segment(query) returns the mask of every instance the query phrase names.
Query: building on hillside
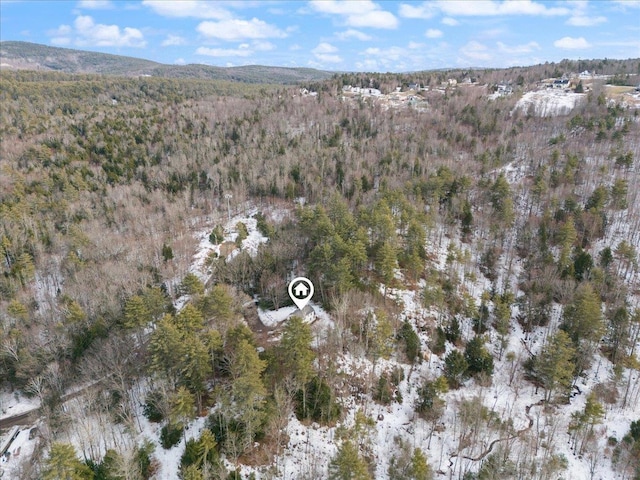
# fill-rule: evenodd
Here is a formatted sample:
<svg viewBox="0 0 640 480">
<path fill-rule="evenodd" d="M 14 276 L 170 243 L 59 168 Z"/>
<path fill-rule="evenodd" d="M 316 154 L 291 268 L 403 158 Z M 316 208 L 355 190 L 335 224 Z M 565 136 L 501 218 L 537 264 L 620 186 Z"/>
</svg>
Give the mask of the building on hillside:
<svg viewBox="0 0 640 480">
<path fill-rule="evenodd" d="M 500 95 L 510 95 L 513 91 L 511 84 L 507 83 L 499 83 L 496 88 L 496 92 Z"/>
<path fill-rule="evenodd" d="M 569 80 L 565 78 L 561 79 L 556 79 L 554 80 L 552 85 L 554 89 L 565 89 L 569 87 Z"/>
<path fill-rule="evenodd" d="M 313 323 L 316 318 L 316 313 L 312 306 L 306 305 L 302 310 L 298 309 L 291 313 L 288 318 L 297 317 L 301 318 L 305 323 Z"/>
<path fill-rule="evenodd" d="M 381 92 L 379 89 L 366 87 L 361 87 L 355 86 L 347 85 L 342 87 L 342 91 L 345 93 L 350 93 L 357 94 L 365 96 L 380 96 Z"/>
</svg>

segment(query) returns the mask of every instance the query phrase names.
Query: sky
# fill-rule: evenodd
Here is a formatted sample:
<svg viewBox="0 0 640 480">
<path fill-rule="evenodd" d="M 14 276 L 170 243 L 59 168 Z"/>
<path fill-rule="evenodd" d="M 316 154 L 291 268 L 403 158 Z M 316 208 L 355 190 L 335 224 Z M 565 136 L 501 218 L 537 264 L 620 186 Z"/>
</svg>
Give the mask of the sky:
<svg viewBox="0 0 640 480">
<path fill-rule="evenodd" d="M 590 0 L 539 1 L 531 0 L 406 1 L 336 0 L 288 1 L 106 0 L 56 1 L 0 0 L 0 39 L 26 41 L 54 46 L 133 56 L 168 64 L 200 63 L 219 66 L 260 65 L 313 68 L 336 71 L 402 72 L 441 68 L 524 66 L 565 59 L 640 58 L 640 0 Z"/>
</svg>

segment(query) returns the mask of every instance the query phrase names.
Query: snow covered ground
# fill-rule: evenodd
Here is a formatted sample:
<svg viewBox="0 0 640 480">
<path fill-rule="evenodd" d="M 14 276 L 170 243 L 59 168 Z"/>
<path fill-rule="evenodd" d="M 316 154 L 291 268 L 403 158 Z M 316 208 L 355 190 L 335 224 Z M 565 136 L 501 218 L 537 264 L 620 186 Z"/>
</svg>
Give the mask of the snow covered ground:
<svg viewBox="0 0 640 480">
<path fill-rule="evenodd" d="M 547 89 L 543 90 L 527 92 L 520 98 L 516 104 L 515 109 L 527 114 L 532 114 L 539 117 L 548 117 L 566 115 L 570 113 L 586 96 L 586 94 L 577 94 L 572 92 L 568 92 Z"/>
<path fill-rule="evenodd" d="M 265 310 L 258 307 L 258 314 L 262 324 L 269 328 L 274 328 L 280 325 L 291 315 L 297 310 L 297 306 L 287 306 L 276 310 Z M 319 305 L 309 301 L 309 305 L 314 309 L 316 317 L 314 323 L 320 323 L 327 327 L 332 324 L 329 314 Z"/>
<path fill-rule="evenodd" d="M 0 474 L 4 478 L 11 479 L 16 469 L 19 468 L 21 462 L 28 460 L 36 447 L 37 440 L 30 439 L 31 428 L 17 427 L 19 428 L 19 432 L 17 436 L 6 453 L 10 454 L 0 457 L 0 472 L 4 472 L 4 475 Z M 0 444 L 4 444 L 5 439 L 4 435 L 0 439 Z"/>
<path fill-rule="evenodd" d="M 0 420 L 20 414 L 39 407 L 39 401 L 36 399 L 27 397 L 18 391 L 11 393 L 4 391 L 0 391 Z"/>
<path fill-rule="evenodd" d="M 258 212 L 257 208 L 250 208 L 247 213 L 235 216 L 226 222 L 223 227 L 224 235 L 223 240 L 217 244 L 212 244 L 209 238 L 216 224 L 211 223 L 195 232 L 194 236 L 198 242 L 197 248 L 192 258 L 189 272 L 195 274 L 205 285 L 211 277 L 211 272 L 206 264 L 211 255 L 220 256 L 223 248 L 227 248 L 235 242 L 238 236 L 238 224 L 242 223 L 246 226 L 248 235 L 242 242 L 241 248 L 234 248 L 226 255 L 229 261 L 243 250 L 248 252 L 252 257 L 256 255 L 260 244 L 267 242 L 268 238 L 261 234 L 257 227 L 257 221 L 254 217 Z M 181 310 L 190 299 L 190 295 L 183 295 L 175 301 L 176 310 Z M 181 278 L 175 278 L 171 282 L 174 292 L 181 281 Z M 275 213 L 282 215 L 279 211 Z"/>
<path fill-rule="evenodd" d="M 287 306 L 281 308 L 277 310 L 264 310 L 260 308 L 258 310 L 259 317 L 261 322 L 267 327 L 271 328 L 275 328 L 283 322 L 292 314 L 297 310 L 297 306 Z"/>
<path fill-rule="evenodd" d="M 581 392 L 567 405 L 558 405 L 545 410 L 540 404 L 544 394 L 522 378 L 520 363 L 528 357 L 528 350 L 536 354 L 544 342 L 546 330 L 540 327 L 526 336 L 517 322 L 513 321 L 502 359 L 496 359 L 492 383 L 483 386 L 469 379 L 462 388 L 445 393 L 446 407 L 437 429 L 414 413 L 414 405 L 418 395 L 418 388 L 425 379 L 432 380 L 443 374 L 444 356 L 432 355 L 413 367 L 393 359 L 378 361 L 375 365 L 367 359 L 346 352 L 339 358 L 339 372 L 347 378 L 373 379 L 382 372 L 400 366 L 406 378 L 398 385 L 403 401 L 385 406 L 377 404 L 369 396 L 355 395 L 340 398 L 345 416 L 340 424 L 331 427 L 300 423 L 292 414 L 286 430 L 289 439 L 287 447 L 275 460 L 274 465 L 259 468 L 241 467 L 243 475 L 254 473 L 257 479 L 276 478 L 286 480 L 305 478 L 326 478 L 327 466 L 339 447 L 335 430 L 341 425 L 352 427 L 356 411 L 360 410 L 376 422 L 371 448 L 376 467 L 375 479 L 386 480 L 389 462 L 394 452 L 394 439 L 400 438 L 410 446 L 422 448 L 438 478 L 461 478 L 465 470 L 477 471 L 490 444 L 505 437 L 506 433 L 485 425 L 478 441 L 468 446 L 463 445 L 459 414 L 459 405 L 467 400 L 484 405 L 500 419 L 513 422 L 512 432 L 517 431 L 520 437 L 509 444 L 515 453 L 530 448 L 524 439 L 535 435 L 543 444 L 537 454 L 541 461 L 544 455 L 561 454 L 567 459 L 568 467 L 560 476 L 566 480 L 580 480 L 592 478 L 588 459 L 575 455 L 571 449 L 568 427 L 572 412 L 583 410 L 587 394 L 598 384 L 608 382 L 613 376 L 613 365 L 600 358 L 577 384 Z M 592 468 L 596 479 L 617 479 L 611 467 L 611 450 L 607 445 L 608 437 L 622 438 L 632 421 L 640 418 L 639 391 L 633 390 L 627 409 L 608 405 L 603 423 L 596 427 L 599 457 Z M 150 423 L 140 414 L 137 420 L 139 432 L 133 441 L 139 443 L 146 439 L 152 441 L 156 447 L 154 454 L 159 466 L 156 478 L 160 480 L 175 480 L 185 440 L 167 451 L 159 445 L 160 425 Z M 416 326 L 437 316 L 434 310 L 422 306 L 420 294 L 425 285 L 424 280 L 414 289 L 386 289 L 387 297 L 398 302 L 401 307 L 400 320 L 408 320 Z M 252 212 L 232 218 L 225 226 L 225 241 L 234 241 L 237 234 L 235 227 L 238 222 L 246 224 L 249 235 L 241 246 L 252 254 L 268 239 L 259 233 Z M 434 268 L 452 270 L 447 260 L 451 244 L 461 251 L 465 246 L 440 232 L 433 232 L 428 243 L 428 251 Z M 205 281 L 209 278 L 206 261 L 211 252 L 220 253 L 220 245 L 212 245 L 208 238 L 213 224 L 195 233 L 199 242 L 190 270 Z M 457 268 L 458 277 L 468 292 L 476 299 L 491 286 L 471 260 L 472 267 Z M 330 314 L 317 305 L 313 305 L 318 319 L 312 325 L 317 346 L 321 343 L 327 332 L 335 326 Z M 275 311 L 258 310 L 259 318 L 266 327 L 274 329 L 282 325 L 296 307 L 285 307 Z M 3 416 L 9 416 L 36 406 L 33 401 L 5 395 L 0 397 Z M 12 452 L 20 446 L 23 457 L 35 448 L 35 440 L 29 440 L 26 428 L 12 446 Z M 205 425 L 204 417 L 191 422 L 186 433 L 187 438 L 197 438 Z M 504 168 L 510 181 L 518 181 L 521 175 L 520 167 L 511 164 Z M 490 329 L 488 347 L 497 354 L 499 341 L 494 331 Z M 462 319 L 461 329 L 467 341 L 472 334 L 470 319 Z M 19 463 L 16 457 L 1 466 L 9 476 Z M 429 334 L 417 328 L 423 350 L 427 350 Z M 508 282 L 513 285 L 521 266 L 516 262 Z M 552 323 L 557 324 L 562 309 L 555 306 Z M 78 435 L 70 435 L 69 440 L 79 447 L 83 444 Z M 615 231 L 615 238 L 626 238 L 630 232 Z M 179 308 L 189 299 L 183 297 L 176 302 Z M 515 360 L 507 360 L 507 352 L 515 353 Z M 266 471 L 274 468 L 279 472 L 274 477 Z M 470 277 L 465 274 L 468 268 L 476 275 Z M 494 447 L 494 453 L 502 442 L 498 441 Z M 518 367 L 514 374 L 514 362 Z"/>
<path fill-rule="evenodd" d="M 256 256 L 259 245 L 268 241 L 268 238 L 261 234 L 257 228 L 257 221 L 254 217 L 258 212 L 257 208 L 253 208 L 246 215 L 238 215 L 232 218 L 224 226 L 224 238 L 222 242 L 218 244 L 212 244 L 209 237 L 215 225 L 209 225 L 195 234 L 198 244 L 197 250 L 192 259 L 192 263 L 189 270 L 200 277 L 204 281 L 208 280 L 209 275 L 206 269 L 206 261 L 212 253 L 219 255 L 221 254 L 221 246 L 227 242 L 235 242 L 238 236 L 237 224 L 242 223 L 247 227 L 248 237 L 242 241 L 242 250 L 246 251 L 252 256 Z M 241 251 L 236 248 L 229 254 L 228 258 L 231 259 Z"/>
</svg>

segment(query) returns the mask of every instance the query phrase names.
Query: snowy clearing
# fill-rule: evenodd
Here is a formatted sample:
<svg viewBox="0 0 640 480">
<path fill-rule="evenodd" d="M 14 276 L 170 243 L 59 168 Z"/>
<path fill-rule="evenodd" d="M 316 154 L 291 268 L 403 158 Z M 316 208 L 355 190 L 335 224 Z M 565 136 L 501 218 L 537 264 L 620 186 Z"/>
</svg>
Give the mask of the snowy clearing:
<svg viewBox="0 0 640 480">
<path fill-rule="evenodd" d="M 577 94 L 572 92 L 568 92 L 553 90 L 539 90 L 525 93 L 518 101 L 514 109 L 523 113 L 541 117 L 549 117 L 567 115 L 581 102 L 586 98 L 586 94 Z"/>
</svg>

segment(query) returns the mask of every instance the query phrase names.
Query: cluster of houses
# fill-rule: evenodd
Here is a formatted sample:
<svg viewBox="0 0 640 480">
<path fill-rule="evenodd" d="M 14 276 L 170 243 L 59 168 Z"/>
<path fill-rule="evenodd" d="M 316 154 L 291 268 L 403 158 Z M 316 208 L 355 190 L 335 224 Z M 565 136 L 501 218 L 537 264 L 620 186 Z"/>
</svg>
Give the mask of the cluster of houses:
<svg viewBox="0 0 640 480">
<path fill-rule="evenodd" d="M 394 91 L 384 95 L 380 90 L 375 88 L 346 85 L 341 88 L 344 96 L 351 97 L 376 97 L 388 100 L 389 104 L 420 104 L 424 99 L 415 93 L 427 91 L 436 91 L 444 93 L 450 88 L 454 88 L 461 84 L 473 85 L 477 84 L 477 79 L 472 77 L 467 77 L 460 83 L 454 78 L 448 79 L 435 86 L 430 87 L 419 83 L 412 83 L 407 86 L 397 86 Z M 556 78 L 545 79 L 538 82 L 538 89 L 547 89 L 565 93 L 574 90 L 580 82 L 608 78 L 608 76 L 598 74 L 586 70 L 579 73 L 575 73 Z M 491 98 L 511 95 L 514 91 L 513 81 L 507 80 L 494 85 L 491 89 Z M 584 85 L 584 90 L 589 91 L 589 85 Z M 638 85 L 637 91 L 640 91 L 640 85 Z"/>
<path fill-rule="evenodd" d="M 379 89 L 370 87 L 365 87 L 349 85 L 344 85 L 342 89 L 343 94 L 350 94 L 354 96 L 366 96 L 381 97 L 386 96 Z M 429 91 L 431 87 L 418 83 L 410 83 L 407 87 L 397 86 L 394 92 L 391 92 L 390 95 L 404 93 L 418 92 L 425 91 Z M 458 81 L 454 78 L 450 78 L 445 81 L 441 82 L 440 86 L 433 87 L 433 90 L 445 89 L 449 87 L 454 87 L 458 85 Z M 470 78 L 466 78 L 464 82 L 468 84 L 475 83 L 475 79 Z"/>
<path fill-rule="evenodd" d="M 428 101 L 426 96 L 421 94 L 423 92 L 432 92 L 444 94 L 451 89 L 464 85 L 477 85 L 477 80 L 472 77 L 466 77 L 462 82 L 458 82 L 454 77 L 441 82 L 434 86 L 430 86 L 419 83 L 411 83 L 395 87 L 394 90 L 388 93 L 382 93 L 378 88 L 360 86 L 346 85 L 342 87 L 342 99 L 365 98 L 369 98 L 379 100 L 383 109 L 397 107 L 409 106 L 421 110 L 428 110 Z"/>
<path fill-rule="evenodd" d="M 379 89 L 367 87 L 362 87 L 347 85 L 342 88 L 343 93 L 349 93 L 357 95 L 366 96 L 378 96 L 383 95 Z"/>
</svg>

